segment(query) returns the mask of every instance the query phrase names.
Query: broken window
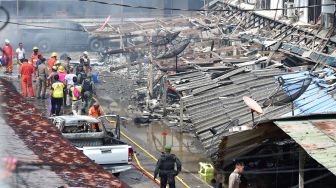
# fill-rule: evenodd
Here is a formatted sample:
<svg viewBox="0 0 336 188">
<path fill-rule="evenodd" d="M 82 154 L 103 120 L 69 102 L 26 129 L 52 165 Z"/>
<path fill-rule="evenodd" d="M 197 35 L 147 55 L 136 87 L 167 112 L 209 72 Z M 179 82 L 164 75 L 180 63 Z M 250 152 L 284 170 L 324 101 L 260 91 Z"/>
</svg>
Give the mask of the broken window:
<svg viewBox="0 0 336 188">
<path fill-rule="evenodd" d="M 294 17 L 295 13 L 295 10 L 293 9 L 294 5 L 294 0 L 284 0 L 283 3 L 283 8 L 284 8 L 283 12 L 283 16 L 288 17 Z"/>
<path fill-rule="evenodd" d="M 247 5 L 248 4 L 255 5 L 256 4 L 256 0 L 246 0 Z"/>
<path fill-rule="evenodd" d="M 270 0 L 257 0 L 256 7 L 256 8 L 263 9 L 270 9 Z"/>
<path fill-rule="evenodd" d="M 308 3 L 308 4 L 310 7 L 308 9 L 308 23 L 316 24 L 319 20 L 321 13 L 321 0 L 309 0 Z"/>
</svg>

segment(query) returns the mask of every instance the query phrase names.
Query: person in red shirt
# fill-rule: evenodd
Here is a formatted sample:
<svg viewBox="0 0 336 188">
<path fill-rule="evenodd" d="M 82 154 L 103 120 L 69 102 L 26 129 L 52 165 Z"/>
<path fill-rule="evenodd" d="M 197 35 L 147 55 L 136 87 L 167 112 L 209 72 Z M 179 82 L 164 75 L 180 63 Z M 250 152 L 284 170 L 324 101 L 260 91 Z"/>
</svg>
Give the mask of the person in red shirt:
<svg viewBox="0 0 336 188">
<path fill-rule="evenodd" d="M 36 78 L 36 73 L 37 67 L 36 69 L 37 65 L 37 61 L 39 60 L 39 56 L 40 54 L 41 58 L 43 57 L 41 51 L 37 48 L 39 47 L 34 47 L 33 50 L 31 57 L 31 61 L 34 69 L 34 75 Z"/>
<path fill-rule="evenodd" d="M 28 96 L 27 89 L 28 87 L 30 97 L 33 98 L 34 98 L 34 94 L 33 89 L 32 82 L 33 66 L 30 64 L 29 64 L 27 59 L 25 59 L 24 58 L 23 63 L 20 68 L 19 72 L 21 76 L 22 88 L 24 96 L 26 97 Z"/>
<path fill-rule="evenodd" d="M 6 70 L 5 74 L 6 73 L 12 74 L 13 68 L 13 64 L 14 52 L 13 48 L 10 44 L 10 42 L 7 38 L 5 41 L 5 46 L 1 49 L 3 49 L 2 56 L 5 60 L 6 64 Z"/>
<path fill-rule="evenodd" d="M 50 74 L 52 71 L 52 67 L 56 65 L 57 59 L 57 53 L 55 52 L 54 51 L 51 55 L 50 59 L 48 59 L 48 73 Z"/>
</svg>

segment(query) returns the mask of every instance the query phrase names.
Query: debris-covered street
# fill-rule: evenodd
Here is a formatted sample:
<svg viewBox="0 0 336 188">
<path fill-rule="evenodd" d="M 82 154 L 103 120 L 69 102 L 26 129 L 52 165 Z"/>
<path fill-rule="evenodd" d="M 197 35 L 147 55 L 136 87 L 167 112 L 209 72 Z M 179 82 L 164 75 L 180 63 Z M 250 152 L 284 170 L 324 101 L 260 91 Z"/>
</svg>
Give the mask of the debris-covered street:
<svg viewBox="0 0 336 188">
<path fill-rule="evenodd" d="M 336 117 L 336 0 L 169 0 L 163 1 L 145 0 L 95 1 L 91 0 L 29 1 L 0 0 L 0 141 L 0 187 L 64 187 L 205 188 L 267 188 L 271 187 L 292 188 L 336 188 Z"/>
</svg>

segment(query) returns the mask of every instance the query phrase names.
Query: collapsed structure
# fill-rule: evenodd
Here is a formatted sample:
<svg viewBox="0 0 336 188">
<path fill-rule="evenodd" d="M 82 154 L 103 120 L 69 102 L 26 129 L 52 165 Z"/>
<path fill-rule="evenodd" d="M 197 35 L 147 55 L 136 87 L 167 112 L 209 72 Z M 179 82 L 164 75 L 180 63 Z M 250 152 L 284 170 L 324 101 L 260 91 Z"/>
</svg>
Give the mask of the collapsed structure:
<svg viewBox="0 0 336 188">
<path fill-rule="evenodd" d="M 192 131 L 201 142 L 208 155 L 217 165 L 217 169 L 225 171 L 236 158 L 252 164 L 248 168 L 255 169 L 265 168 L 269 165 L 279 168 L 291 169 L 293 174 L 293 169 L 299 168 L 299 156 L 303 147 L 312 159 L 305 165 L 316 168 L 320 164 L 324 166 L 323 170 L 328 170 L 334 174 L 333 167 L 325 163 L 319 155 L 314 155 L 307 142 L 302 142 L 283 124 L 293 120 L 298 116 L 305 116 L 309 119 L 311 114 L 332 113 L 336 111 L 334 98 L 335 84 L 336 42 L 335 37 L 335 2 L 326 0 L 321 2 L 303 1 L 249 1 L 216 1 L 209 2 L 208 11 L 191 17 L 184 17 L 137 24 L 131 23 L 130 31 L 121 35 L 126 38 L 123 44 L 130 43 L 128 48 L 123 47 L 116 53 L 139 52 L 137 60 L 143 56 L 148 65 L 147 102 L 154 98 L 159 98 L 163 108 L 163 113 L 173 126 L 177 125 L 181 131 Z M 252 121 L 251 111 L 243 101 L 243 96 L 249 96 L 262 106 L 264 113 L 260 114 Z M 327 156 L 332 156 L 335 140 L 332 126 L 328 126 L 328 132 L 322 131 L 323 137 L 331 137 L 330 144 L 315 147 L 324 151 L 328 146 Z M 175 38 L 161 45 L 152 45 L 154 36 L 168 37 L 167 33 L 179 33 Z M 334 175 L 309 174 L 308 177 L 334 179 Z M 142 45 L 130 44 L 133 39 L 140 36 Z M 294 180 L 281 186 L 294 186 L 298 180 Z M 185 37 L 191 42 L 184 46 L 182 42 Z M 265 158 L 251 157 L 259 154 L 268 156 Z M 329 116 L 320 116 L 330 121 L 335 121 Z M 146 90 L 142 90 L 141 96 L 146 96 Z M 153 66 L 159 71 L 153 74 Z M 269 160 L 264 165 L 263 159 Z M 154 113 L 162 111 L 153 109 Z M 171 54 L 165 58 L 163 54 Z M 253 182 L 259 186 L 261 182 Z M 269 182 L 268 186 L 275 185 Z M 310 123 L 315 125 L 313 119 Z M 285 161 L 292 160 L 290 164 Z M 275 156 L 281 156 L 281 160 Z M 328 180 L 328 185 L 332 186 Z"/>
</svg>

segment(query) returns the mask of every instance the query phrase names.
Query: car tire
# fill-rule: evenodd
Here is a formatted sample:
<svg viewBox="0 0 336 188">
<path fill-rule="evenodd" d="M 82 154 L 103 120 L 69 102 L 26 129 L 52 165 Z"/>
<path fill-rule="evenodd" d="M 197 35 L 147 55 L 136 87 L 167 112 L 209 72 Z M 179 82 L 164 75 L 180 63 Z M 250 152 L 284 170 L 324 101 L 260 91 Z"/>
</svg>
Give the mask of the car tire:
<svg viewBox="0 0 336 188">
<path fill-rule="evenodd" d="M 43 52 L 49 52 L 51 49 L 51 45 L 50 40 L 46 39 L 43 39 L 39 40 L 38 44 L 38 48 Z"/>
<path fill-rule="evenodd" d="M 90 50 L 93 51 L 98 52 L 96 51 L 101 51 L 103 48 L 103 41 L 95 38 L 96 39 L 92 39 L 90 42 Z"/>
</svg>

